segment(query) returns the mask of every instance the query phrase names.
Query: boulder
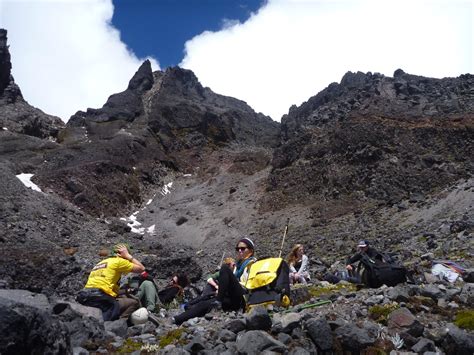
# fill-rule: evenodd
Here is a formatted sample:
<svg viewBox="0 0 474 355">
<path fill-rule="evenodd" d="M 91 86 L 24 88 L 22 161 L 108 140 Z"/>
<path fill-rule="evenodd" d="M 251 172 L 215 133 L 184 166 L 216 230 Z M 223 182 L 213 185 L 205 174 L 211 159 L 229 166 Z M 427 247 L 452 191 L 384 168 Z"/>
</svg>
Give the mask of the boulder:
<svg viewBox="0 0 474 355">
<path fill-rule="evenodd" d="M 52 315 L 49 307 L 43 308 L 26 304 L 32 299 L 23 304 L 21 300 L 16 301 L 6 298 L 0 296 L 0 334 L 2 334 L 2 339 L 0 342 L 0 353 L 3 354 L 71 354 L 72 350 L 67 327 L 58 319 Z"/>
<path fill-rule="evenodd" d="M 333 344 L 331 328 L 325 318 L 312 318 L 305 322 L 305 327 L 308 334 L 311 339 L 318 349 L 323 352 L 327 351 L 331 351 Z"/>
<path fill-rule="evenodd" d="M 237 337 L 237 349 L 239 353 L 254 355 L 259 354 L 265 350 L 270 351 L 280 352 L 281 353 L 287 350 L 287 348 L 284 344 L 270 336 L 269 334 L 263 331 L 259 330 L 252 330 L 242 334 Z"/>
</svg>

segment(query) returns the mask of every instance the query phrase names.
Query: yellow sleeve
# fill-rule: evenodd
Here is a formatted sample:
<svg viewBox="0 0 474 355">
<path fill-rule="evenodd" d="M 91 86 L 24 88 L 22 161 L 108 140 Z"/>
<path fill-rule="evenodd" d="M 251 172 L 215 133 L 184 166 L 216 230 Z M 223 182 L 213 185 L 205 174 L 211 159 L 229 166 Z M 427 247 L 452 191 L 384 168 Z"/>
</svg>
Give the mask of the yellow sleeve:
<svg viewBox="0 0 474 355">
<path fill-rule="evenodd" d="M 119 259 L 117 262 L 117 266 L 116 270 L 124 274 L 129 273 L 132 271 L 134 264 L 131 262 L 127 260 L 122 258 L 117 258 Z"/>
</svg>

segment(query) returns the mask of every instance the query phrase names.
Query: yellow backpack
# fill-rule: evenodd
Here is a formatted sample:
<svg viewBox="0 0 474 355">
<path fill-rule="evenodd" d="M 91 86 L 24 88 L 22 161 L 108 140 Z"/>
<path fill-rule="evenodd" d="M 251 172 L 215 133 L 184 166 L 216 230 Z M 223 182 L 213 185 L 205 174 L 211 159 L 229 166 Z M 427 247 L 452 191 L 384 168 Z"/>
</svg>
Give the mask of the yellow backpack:
<svg viewBox="0 0 474 355">
<path fill-rule="evenodd" d="M 248 278 L 244 287 L 248 290 L 247 310 L 256 305 L 273 305 L 287 307 L 290 305 L 290 292 L 289 269 L 288 264 L 281 258 L 266 258 L 257 261 L 251 265 Z"/>
</svg>

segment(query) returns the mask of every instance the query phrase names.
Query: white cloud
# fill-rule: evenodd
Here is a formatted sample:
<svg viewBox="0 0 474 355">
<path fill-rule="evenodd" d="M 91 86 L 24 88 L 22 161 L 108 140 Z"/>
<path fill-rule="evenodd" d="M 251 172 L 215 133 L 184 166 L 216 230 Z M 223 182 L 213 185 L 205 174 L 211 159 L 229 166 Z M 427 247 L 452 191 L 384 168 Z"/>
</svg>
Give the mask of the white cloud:
<svg viewBox="0 0 474 355">
<path fill-rule="evenodd" d="M 65 121 L 78 110 L 84 110 L 88 107 L 101 107 L 111 94 L 122 91 L 126 88 L 129 81 L 144 59 L 139 59 L 120 39 L 120 32 L 111 25 L 113 10 L 112 0 L 0 0 L 0 27 L 8 29 L 8 41 L 12 58 L 12 73 L 25 98 L 30 104 L 39 108 L 47 113 L 57 115 Z M 159 69 L 158 63 L 152 59 L 152 64 L 155 70 Z"/>
<path fill-rule="evenodd" d="M 201 82 L 216 92 L 244 100 L 256 110 L 272 116 L 277 121 L 286 113 L 292 104 L 300 104 L 326 87 L 332 82 L 338 82 L 347 71 L 379 72 L 389 76 L 398 68 L 412 74 L 438 78 L 474 72 L 473 39 L 474 5 L 472 0 L 339 0 L 269 0 L 267 4 L 243 24 L 226 20 L 220 32 L 205 32 L 186 42 L 186 55 L 180 66 L 193 70 Z"/>
</svg>

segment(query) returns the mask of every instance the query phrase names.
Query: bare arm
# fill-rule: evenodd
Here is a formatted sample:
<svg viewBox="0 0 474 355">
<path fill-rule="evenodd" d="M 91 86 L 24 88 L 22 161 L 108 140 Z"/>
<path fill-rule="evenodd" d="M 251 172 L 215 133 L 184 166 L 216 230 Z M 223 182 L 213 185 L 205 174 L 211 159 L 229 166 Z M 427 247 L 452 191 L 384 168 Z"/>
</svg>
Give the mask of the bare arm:
<svg viewBox="0 0 474 355">
<path fill-rule="evenodd" d="M 130 255 L 126 246 L 122 247 L 118 249 L 119 256 L 131 262 L 133 265 L 131 272 L 136 273 L 140 273 L 146 270 L 142 263 Z"/>
<path fill-rule="evenodd" d="M 298 271 L 298 274 L 302 274 L 303 272 L 308 271 L 308 263 L 309 265 L 308 257 L 305 255 L 303 255 L 302 258 L 302 263 Z"/>
</svg>

